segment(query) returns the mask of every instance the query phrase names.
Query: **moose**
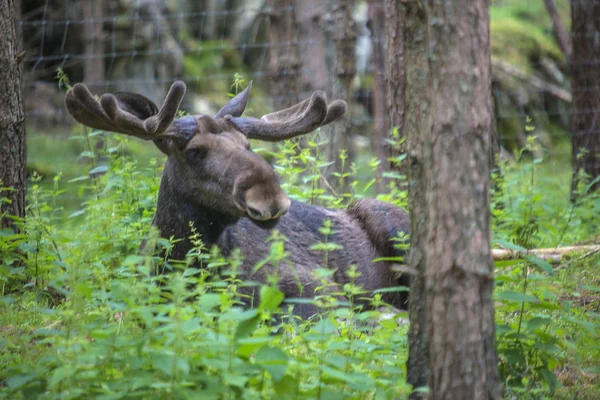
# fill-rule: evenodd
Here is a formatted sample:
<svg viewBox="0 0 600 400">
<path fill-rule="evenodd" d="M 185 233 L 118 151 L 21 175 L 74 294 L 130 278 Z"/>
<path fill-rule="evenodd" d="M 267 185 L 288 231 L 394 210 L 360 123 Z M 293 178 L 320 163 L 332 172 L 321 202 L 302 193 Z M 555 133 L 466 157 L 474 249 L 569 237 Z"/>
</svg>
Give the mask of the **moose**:
<svg viewBox="0 0 600 400">
<path fill-rule="evenodd" d="M 408 233 L 409 222 L 407 213 L 396 206 L 373 199 L 359 199 L 344 210 L 333 210 L 289 199 L 281 187 L 278 176 L 267 162 L 251 150 L 249 139 L 280 141 L 309 133 L 340 118 L 346 111 L 346 102 L 338 100 L 328 103 L 324 92 L 317 91 L 309 98 L 291 107 L 256 118 L 242 117 L 253 83 L 233 98 L 212 117 L 206 115 L 176 117 L 187 88 L 183 82 L 177 80 L 170 88 L 161 108 L 142 95 L 128 92 L 107 93 L 96 99 L 84 84 L 75 84 L 67 93 L 65 99 L 66 108 L 75 120 L 91 128 L 129 135 L 145 140 L 151 140 L 167 157 L 159 189 L 157 208 L 153 223 L 162 237 L 181 239 L 174 244 L 171 259 L 183 260 L 192 248 L 190 221 L 206 246 L 217 245 L 226 256 L 238 247 L 243 257 L 242 279 L 265 282 L 275 269 L 268 264 L 259 269 L 253 268 L 270 253 L 267 239 L 275 228 L 287 238 L 285 248 L 290 256 L 278 266 L 278 286 L 287 298 L 314 298 L 323 283 L 313 274 L 316 268 L 325 267 L 333 270 L 328 282 L 338 293 L 351 280 L 346 272 L 354 265 L 360 276 L 352 281 L 367 291 L 407 284 L 406 276 L 399 277 L 390 267 L 390 262 L 375 260 L 404 254 L 396 249 L 392 240 L 399 233 Z M 406 293 L 391 290 L 383 294 L 383 300 L 396 308 L 405 308 Z M 293 314 L 306 319 L 315 314 L 318 309 L 308 301 L 293 305 Z M 323 253 L 313 249 L 312 245 L 326 240 L 342 247 L 329 251 L 326 266 Z M 326 239 L 320 229 L 328 219 L 333 232 Z M 249 297 L 254 295 L 253 289 L 249 289 Z"/>
</svg>

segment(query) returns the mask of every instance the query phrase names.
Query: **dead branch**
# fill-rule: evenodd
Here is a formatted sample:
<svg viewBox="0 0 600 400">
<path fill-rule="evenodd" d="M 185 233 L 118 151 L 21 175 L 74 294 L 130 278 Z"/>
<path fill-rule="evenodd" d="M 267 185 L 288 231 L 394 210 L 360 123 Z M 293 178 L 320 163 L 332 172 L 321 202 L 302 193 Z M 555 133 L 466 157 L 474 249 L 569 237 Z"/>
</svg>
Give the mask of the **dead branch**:
<svg viewBox="0 0 600 400">
<path fill-rule="evenodd" d="M 519 251 L 507 249 L 492 249 L 493 261 L 504 261 L 521 259 L 528 255 L 533 256 L 553 264 L 559 264 L 563 257 L 575 253 L 586 252 L 582 255 L 573 259 L 568 264 L 562 264 L 554 269 L 559 269 L 578 261 L 582 260 L 595 254 L 600 253 L 600 245 L 581 245 L 577 246 L 571 246 L 555 248 L 551 248 L 531 249 L 527 251 Z M 403 264 L 393 263 L 390 268 L 394 271 L 402 274 L 413 275 L 418 274 L 415 269 Z"/>
<path fill-rule="evenodd" d="M 565 56 L 568 61 L 571 56 L 571 46 L 568 34 L 557 10 L 553 0 L 545 0 L 546 8 L 552 20 L 553 27 L 553 31 L 559 45 Z"/>
<path fill-rule="evenodd" d="M 568 103 L 572 102 L 572 96 L 570 92 L 559 87 L 527 73 L 503 61 L 496 59 L 492 59 L 492 69 L 499 71 L 512 76 L 537 89 L 542 90 Z"/>
</svg>

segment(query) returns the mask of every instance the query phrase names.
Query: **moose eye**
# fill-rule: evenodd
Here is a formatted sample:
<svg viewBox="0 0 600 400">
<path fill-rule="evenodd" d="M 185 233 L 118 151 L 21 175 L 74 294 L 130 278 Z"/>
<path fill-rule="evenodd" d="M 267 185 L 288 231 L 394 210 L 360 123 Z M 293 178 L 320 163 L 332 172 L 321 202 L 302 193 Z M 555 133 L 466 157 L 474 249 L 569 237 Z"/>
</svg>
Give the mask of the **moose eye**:
<svg viewBox="0 0 600 400">
<path fill-rule="evenodd" d="M 205 147 L 201 147 L 199 148 L 191 148 L 185 151 L 185 154 L 188 159 L 193 160 L 197 160 L 205 158 L 208 152 L 208 151 Z"/>
</svg>

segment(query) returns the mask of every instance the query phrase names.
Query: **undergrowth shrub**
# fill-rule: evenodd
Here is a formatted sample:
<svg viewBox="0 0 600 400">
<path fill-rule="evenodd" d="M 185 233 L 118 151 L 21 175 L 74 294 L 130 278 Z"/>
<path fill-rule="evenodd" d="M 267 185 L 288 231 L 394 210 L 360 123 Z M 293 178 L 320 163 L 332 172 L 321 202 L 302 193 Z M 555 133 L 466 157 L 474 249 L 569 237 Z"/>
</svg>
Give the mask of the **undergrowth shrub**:
<svg viewBox="0 0 600 400">
<path fill-rule="evenodd" d="M 194 247 L 185 260 L 176 263 L 167 257 L 174 240 L 162 238 L 150 226 L 154 214 L 163 159 L 140 165 L 126 153 L 128 139 L 111 134 L 99 155 L 95 145 L 101 133 L 86 130 L 72 136 L 86 144 L 87 173 L 71 180 L 79 185 L 82 206 L 64 217 L 60 197 L 64 195 L 62 175 L 55 176 L 50 187 L 35 173 L 31 179 L 27 221 L 20 221 L 24 233 L 0 231 L 0 398 L 15 399 L 124 398 L 281 399 L 379 399 L 406 398 L 412 389 L 406 384 L 407 326 L 397 321 L 402 314 L 384 315 L 379 294 L 370 299 L 374 309 L 365 312 L 352 301 L 365 295 L 360 287 L 349 283 L 338 293 L 327 291 L 327 253 L 338 245 L 326 239 L 313 247 L 323 253 L 324 264 L 314 270 L 323 283 L 322 292 L 314 301 L 323 311 L 310 322 L 294 318 L 273 278 L 263 285 L 239 279 L 240 253 L 225 257 L 215 248 L 206 248 L 196 233 L 191 238 Z M 496 311 L 499 366 L 507 398 L 543 398 L 560 392 L 562 370 L 569 367 L 579 373 L 598 373 L 600 351 L 597 347 L 600 301 L 582 304 L 580 300 L 600 291 L 597 255 L 554 266 L 527 253 L 522 259 L 496 263 Z M 596 234 L 593 227 L 600 226 L 600 196 L 587 193 L 589 182 L 582 180 L 576 202 L 570 204 L 540 159 L 527 160 L 526 154 L 537 152 L 532 140 L 515 164 L 501 163 L 502 174 L 495 176 L 492 205 L 495 245 L 525 252 L 529 249 L 577 243 Z M 328 174 L 329 162 L 325 160 L 325 136 L 318 133 L 303 143 L 288 140 L 274 148 L 254 148 L 258 153 L 272 158 L 286 192 L 295 199 L 338 209 L 372 192 L 374 177 L 377 161 L 365 159 L 349 164 L 345 152 L 340 153 L 341 172 Z M 391 171 L 387 192 L 378 198 L 406 208 L 405 178 L 398 171 Z M 264 263 L 286 262 L 285 238 L 274 231 Z M 258 286 L 262 299 L 252 310 L 241 307 L 246 286 Z M 164 248 L 164 258 L 138 251 L 143 239 L 149 248 Z M 333 229 L 326 223 L 320 230 L 328 239 Z M 343 305 L 335 298 L 339 293 L 351 300 Z M 398 147 L 397 132 L 389 144 Z M 156 269 L 168 269 L 168 274 L 156 275 Z M 349 269 L 349 278 L 356 279 L 356 270 Z M 393 159 L 402 163 L 403 155 Z M 294 299 L 290 303 L 312 300 Z"/>
<path fill-rule="evenodd" d="M 198 234 L 191 236 L 194 248 L 182 263 L 167 258 L 174 241 L 160 237 L 149 227 L 154 214 L 162 162 L 154 159 L 150 165 L 138 165 L 124 151 L 128 139 L 116 137 L 104 138 L 105 148 L 99 155 L 94 151 L 98 132 L 85 131 L 73 139 L 87 142 L 88 173 L 72 180 L 79 183 L 83 201 L 80 209 L 71 211 L 66 222 L 61 213 L 61 175 L 54 177 L 52 188 L 42 188 L 40 175 L 33 175 L 29 193 L 28 218 L 23 223 L 24 234 L 2 233 L 0 276 L 2 283 L 0 342 L 0 398 L 196 398 L 211 399 L 264 398 L 379 399 L 405 397 L 411 390 L 405 382 L 406 325 L 397 322 L 397 315 L 384 319 L 378 308 L 385 306 L 377 294 L 373 297 L 373 311 L 362 311 L 352 300 L 365 294 L 352 283 L 343 287 L 343 293 L 330 293 L 325 286 L 315 301 L 323 312 L 309 322 L 295 319 L 273 279 L 259 287 L 262 301 L 252 310 L 241 307 L 244 287 L 258 283 L 239 280 L 240 252 L 225 257 L 216 249 L 206 248 Z M 349 182 L 354 194 L 340 195 L 320 191 L 325 165 L 317 155 L 324 143 L 311 142 L 300 150 L 298 142 L 287 142 L 271 153 L 283 156 L 276 167 L 289 194 L 295 198 L 336 207 L 345 206 L 371 186 Z M 276 232 L 270 237 L 271 250 L 264 261 L 275 265 L 286 260 L 285 239 Z M 324 254 L 324 264 L 314 272 L 325 284 L 328 273 L 327 253 L 338 246 L 326 240 L 313 246 Z M 161 258 L 138 251 L 141 240 L 147 240 L 147 247 L 162 247 L 166 256 Z M 337 178 L 350 180 L 358 167 L 354 165 Z M 341 305 L 334 296 L 345 295 L 352 301 Z M 331 225 L 321 227 L 326 238 L 333 233 Z M 168 269 L 169 273 L 157 276 L 155 269 Z M 357 270 L 349 269 L 350 278 L 356 278 Z M 201 268 L 189 267 L 197 260 Z"/>
</svg>

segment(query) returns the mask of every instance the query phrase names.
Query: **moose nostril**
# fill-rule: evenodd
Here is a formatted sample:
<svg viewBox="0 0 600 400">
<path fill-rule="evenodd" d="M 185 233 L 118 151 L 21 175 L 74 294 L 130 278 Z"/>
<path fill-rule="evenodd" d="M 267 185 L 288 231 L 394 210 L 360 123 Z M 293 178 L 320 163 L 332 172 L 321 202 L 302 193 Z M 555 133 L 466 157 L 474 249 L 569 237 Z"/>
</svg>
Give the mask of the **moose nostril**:
<svg viewBox="0 0 600 400">
<path fill-rule="evenodd" d="M 252 207 L 248 206 L 247 207 L 247 211 L 250 216 L 255 219 L 261 219 L 262 217 L 262 213 L 258 210 Z"/>
</svg>

